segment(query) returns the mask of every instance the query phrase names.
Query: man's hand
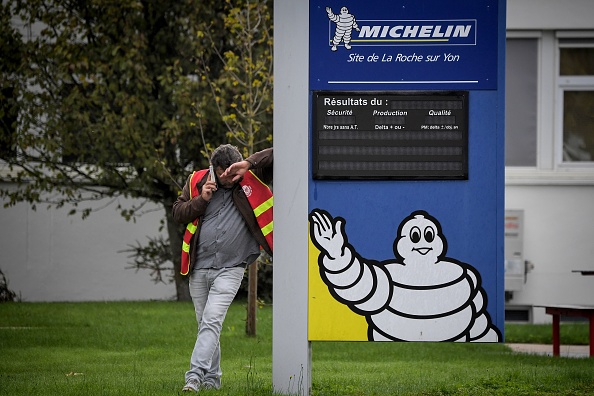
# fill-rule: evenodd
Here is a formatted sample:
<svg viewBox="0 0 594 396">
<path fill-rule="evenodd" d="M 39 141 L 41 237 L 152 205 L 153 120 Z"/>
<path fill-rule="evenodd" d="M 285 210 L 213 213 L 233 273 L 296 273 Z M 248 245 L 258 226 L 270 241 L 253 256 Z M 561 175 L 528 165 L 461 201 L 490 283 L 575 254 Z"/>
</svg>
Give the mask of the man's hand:
<svg viewBox="0 0 594 396">
<path fill-rule="evenodd" d="M 236 182 L 240 180 L 243 176 L 249 169 L 251 165 L 249 161 L 244 160 L 233 164 L 228 167 L 220 177 L 223 178 L 228 177 L 232 177 L 232 182 Z"/>
<path fill-rule="evenodd" d="M 215 190 L 216 191 L 217 189 L 217 185 L 215 180 L 211 180 L 211 178 L 210 173 L 209 175 L 206 182 L 205 183 L 202 187 L 201 192 L 201 197 L 206 201 L 210 201 Z"/>
</svg>

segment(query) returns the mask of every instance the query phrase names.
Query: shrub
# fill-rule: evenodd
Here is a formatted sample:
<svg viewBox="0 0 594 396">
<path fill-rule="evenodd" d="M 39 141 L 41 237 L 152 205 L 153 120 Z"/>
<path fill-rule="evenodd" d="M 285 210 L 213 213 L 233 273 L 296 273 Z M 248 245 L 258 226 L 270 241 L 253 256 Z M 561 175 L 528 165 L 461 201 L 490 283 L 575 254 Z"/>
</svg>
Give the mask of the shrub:
<svg viewBox="0 0 594 396">
<path fill-rule="evenodd" d="M 8 288 L 8 281 L 1 269 L 0 272 L 0 302 L 4 302 L 15 301 L 17 296 L 16 293 Z"/>
</svg>

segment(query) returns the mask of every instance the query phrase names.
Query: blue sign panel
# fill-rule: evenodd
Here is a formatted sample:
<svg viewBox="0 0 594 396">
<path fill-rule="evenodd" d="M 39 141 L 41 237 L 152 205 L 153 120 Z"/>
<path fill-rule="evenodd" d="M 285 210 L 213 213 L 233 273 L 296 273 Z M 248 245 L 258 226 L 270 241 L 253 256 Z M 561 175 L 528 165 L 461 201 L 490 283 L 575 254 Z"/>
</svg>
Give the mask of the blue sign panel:
<svg viewBox="0 0 594 396">
<path fill-rule="evenodd" d="M 498 13 L 497 0 L 424 1 L 420 0 L 376 1 L 327 1 L 311 0 L 310 5 L 310 42 L 311 58 L 310 88 L 318 90 L 327 89 L 377 89 L 389 86 L 393 89 L 426 89 L 428 84 L 433 89 L 495 89 L 497 84 L 497 29 Z"/>
<path fill-rule="evenodd" d="M 309 340 L 422 341 L 502 342 L 504 325 L 503 209 L 504 193 L 504 100 L 505 0 L 460 0 L 328 1 L 310 0 L 309 84 L 310 98 L 310 169 L 308 190 L 309 228 Z"/>
</svg>

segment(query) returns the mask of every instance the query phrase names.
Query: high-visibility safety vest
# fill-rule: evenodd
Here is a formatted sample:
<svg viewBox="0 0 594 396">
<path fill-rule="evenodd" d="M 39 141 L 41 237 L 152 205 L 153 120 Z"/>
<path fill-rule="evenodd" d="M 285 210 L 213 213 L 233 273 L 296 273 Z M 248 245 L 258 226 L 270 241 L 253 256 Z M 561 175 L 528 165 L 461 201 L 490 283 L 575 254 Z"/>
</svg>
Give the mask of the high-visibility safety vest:
<svg viewBox="0 0 594 396">
<path fill-rule="evenodd" d="M 254 213 L 258 224 L 271 250 L 273 249 L 273 195 L 269 187 L 258 178 L 251 170 L 244 174 L 243 178 L 239 183 L 243 190 Z M 190 242 L 197 230 L 198 226 L 198 219 L 196 219 L 187 225 L 184 235 L 182 245 L 181 270 L 181 275 L 187 275 L 189 271 L 190 261 Z M 193 173 L 190 179 L 190 199 L 201 194 L 196 185 L 204 176 L 208 170 L 193 171 Z"/>
</svg>

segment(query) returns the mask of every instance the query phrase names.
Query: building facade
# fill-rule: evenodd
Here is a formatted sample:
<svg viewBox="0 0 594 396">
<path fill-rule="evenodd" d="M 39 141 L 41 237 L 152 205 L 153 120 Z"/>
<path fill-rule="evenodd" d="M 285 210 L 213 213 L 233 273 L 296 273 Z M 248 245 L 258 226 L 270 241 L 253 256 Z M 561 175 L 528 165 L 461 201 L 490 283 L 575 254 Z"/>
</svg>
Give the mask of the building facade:
<svg viewBox="0 0 594 396">
<path fill-rule="evenodd" d="M 505 204 L 509 217 L 506 221 L 506 233 L 520 242 L 515 252 L 526 264 L 519 272 L 525 273 L 522 282 L 507 282 L 507 291 L 506 313 L 515 318 L 537 322 L 548 321 L 543 309 L 533 307 L 542 304 L 594 304 L 594 276 L 582 275 L 589 271 L 594 271 L 594 20 L 594 2 L 587 0 L 509 0 L 507 12 L 506 111 L 506 197 Z M 516 234 L 517 214 L 521 224 Z M 507 258 L 513 260 L 514 251 L 510 251 Z"/>
</svg>

